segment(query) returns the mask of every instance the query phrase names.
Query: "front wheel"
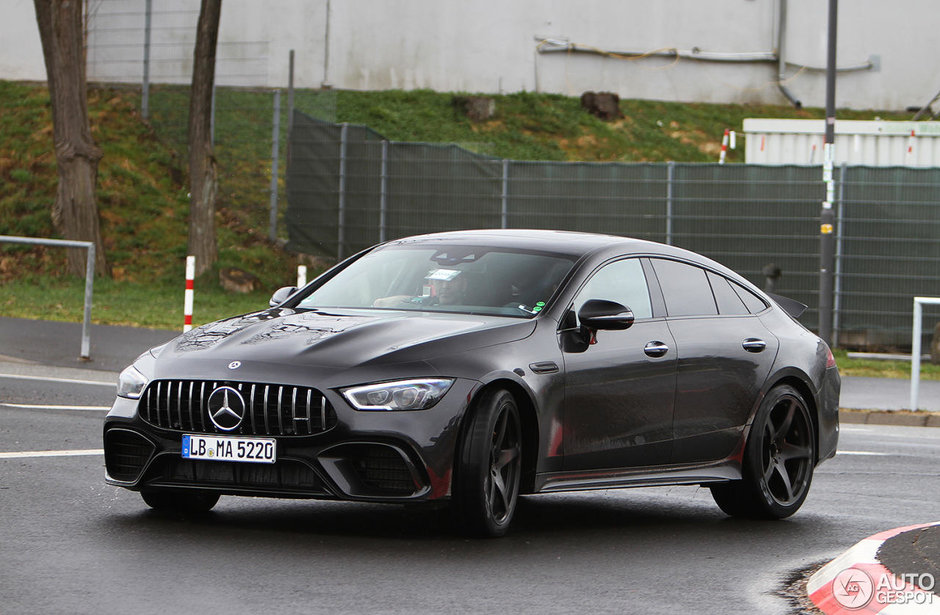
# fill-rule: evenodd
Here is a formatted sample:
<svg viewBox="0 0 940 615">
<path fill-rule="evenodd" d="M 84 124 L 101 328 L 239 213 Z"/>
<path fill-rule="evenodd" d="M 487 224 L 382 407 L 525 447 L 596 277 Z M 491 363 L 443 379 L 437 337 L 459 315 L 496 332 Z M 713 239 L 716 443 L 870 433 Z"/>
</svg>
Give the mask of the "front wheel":
<svg viewBox="0 0 940 615">
<path fill-rule="evenodd" d="M 816 454 L 815 432 L 807 405 L 799 392 L 791 386 L 783 385 L 771 390 L 764 399 L 755 417 L 745 450 L 741 480 L 710 487 L 714 500 L 728 515 L 769 519 L 780 519 L 792 515 L 800 508 L 808 493 L 812 479 Z"/>
<path fill-rule="evenodd" d="M 141 491 L 141 495 L 145 503 L 152 508 L 159 511 L 167 511 L 188 514 L 198 514 L 207 512 L 213 508 L 220 498 L 218 493 L 194 491 L 159 489 L 146 489 Z"/>
<path fill-rule="evenodd" d="M 522 435 L 518 408 L 512 395 L 507 390 L 495 389 L 483 393 L 474 407 L 467 430 L 458 452 L 453 489 L 454 506 L 464 529 L 472 535 L 494 537 L 502 536 L 507 532 L 516 507 L 519 492 L 522 456 Z"/>
</svg>

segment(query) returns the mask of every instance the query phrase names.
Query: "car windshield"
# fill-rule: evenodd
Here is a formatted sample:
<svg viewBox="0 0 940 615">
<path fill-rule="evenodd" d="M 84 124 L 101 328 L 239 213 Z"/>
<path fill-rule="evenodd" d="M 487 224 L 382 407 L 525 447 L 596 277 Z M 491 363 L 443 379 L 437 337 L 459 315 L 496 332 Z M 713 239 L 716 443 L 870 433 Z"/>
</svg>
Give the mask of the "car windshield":
<svg viewBox="0 0 940 615">
<path fill-rule="evenodd" d="M 301 309 L 336 308 L 362 308 L 487 314 L 521 317 L 533 317 L 541 311 L 574 263 L 574 258 L 569 255 L 488 247 L 396 244 L 378 248 L 349 265 L 302 300 L 297 307 Z"/>
</svg>

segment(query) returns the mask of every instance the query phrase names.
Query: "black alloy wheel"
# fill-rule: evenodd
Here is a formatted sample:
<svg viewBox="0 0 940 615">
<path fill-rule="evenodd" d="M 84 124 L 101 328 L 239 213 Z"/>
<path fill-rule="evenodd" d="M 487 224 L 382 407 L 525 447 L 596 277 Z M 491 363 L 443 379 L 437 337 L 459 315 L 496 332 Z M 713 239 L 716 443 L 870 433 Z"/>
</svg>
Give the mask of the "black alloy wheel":
<svg viewBox="0 0 940 615">
<path fill-rule="evenodd" d="M 152 508 L 159 511 L 174 512 L 186 514 L 196 514 L 205 513 L 212 509 L 220 498 L 220 494 L 211 492 L 159 489 L 145 489 L 140 492 L 145 503 Z"/>
<path fill-rule="evenodd" d="M 465 530 L 475 536 L 497 537 L 506 534 L 513 516 L 519 493 L 522 457 L 522 435 L 518 408 L 512 395 L 506 390 L 494 389 L 483 393 L 476 404 L 460 449 L 453 488 L 454 506 Z"/>
<path fill-rule="evenodd" d="M 743 460 L 743 480 L 712 486 L 711 491 L 716 502 L 723 511 L 730 515 L 756 518 L 779 519 L 792 515 L 800 508 L 808 493 L 811 484 L 816 454 L 815 432 L 806 403 L 800 393 L 791 386 L 783 385 L 771 390 L 764 399 L 752 425 Z"/>
</svg>

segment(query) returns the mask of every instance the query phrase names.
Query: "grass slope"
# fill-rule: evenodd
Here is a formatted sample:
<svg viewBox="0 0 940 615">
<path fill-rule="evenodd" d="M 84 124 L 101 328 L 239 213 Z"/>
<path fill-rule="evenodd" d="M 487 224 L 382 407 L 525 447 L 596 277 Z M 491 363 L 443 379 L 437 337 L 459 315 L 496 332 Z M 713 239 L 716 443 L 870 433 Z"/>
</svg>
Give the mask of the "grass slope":
<svg viewBox="0 0 940 615">
<path fill-rule="evenodd" d="M 456 142 L 474 151 L 504 158 L 531 160 L 652 162 L 716 162 L 724 128 L 740 130 L 744 117 L 823 118 L 823 110 L 773 106 L 691 104 L 628 100 L 620 102 L 624 118 L 606 123 L 581 110 L 578 98 L 525 92 L 495 97 L 496 115 L 482 124 L 469 121 L 451 94 L 421 90 L 379 92 L 297 91 L 296 108 L 329 120 L 367 125 L 392 141 Z M 182 321 L 183 270 L 186 251 L 188 203 L 186 173 L 187 87 L 157 86 L 151 90 L 151 121 L 141 120 L 139 94 L 135 89 L 99 87 L 89 89 L 89 109 L 93 136 L 105 154 L 99 166 L 98 200 L 102 232 L 114 280 L 96 279 L 93 322 L 179 329 Z M 292 282 L 298 258 L 267 242 L 273 96 L 270 92 L 218 89 L 216 111 L 216 153 L 219 163 L 220 187 L 217 222 L 220 255 L 218 267 L 240 266 L 261 278 L 263 289 L 246 296 L 222 291 L 215 270 L 197 280 L 194 321 L 200 323 L 265 307 L 272 290 Z M 0 234 L 57 238 L 49 214 L 56 183 L 49 95 L 44 86 L 0 81 L 0 228 Z M 64 274 L 63 250 L 0 244 L 0 316 L 78 321 L 82 319 L 83 281 Z M 907 115 L 858 111 L 839 111 L 844 119 L 909 119 Z M 902 371 L 873 361 L 873 365 L 852 364 L 861 373 L 907 377 Z M 281 161 L 286 147 L 286 100 L 283 96 L 280 115 Z M 729 152 L 728 162 L 743 161 L 743 149 Z M 283 165 L 279 187 L 283 205 Z"/>
</svg>

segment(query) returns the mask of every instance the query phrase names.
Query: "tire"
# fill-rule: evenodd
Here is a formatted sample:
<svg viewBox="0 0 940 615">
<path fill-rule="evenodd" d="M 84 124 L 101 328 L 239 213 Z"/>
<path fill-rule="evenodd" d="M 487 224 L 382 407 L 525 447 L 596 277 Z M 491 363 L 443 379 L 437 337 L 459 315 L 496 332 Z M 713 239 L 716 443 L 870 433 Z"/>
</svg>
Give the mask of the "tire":
<svg viewBox="0 0 940 615">
<path fill-rule="evenodd" d="M 512 395 L 504 389 L 494 389 L 483 393 L 473 409 L 469 424 L 458 451 L 452 495 L 455 512 L 463 530 L 470 535 L 481 537 L 496 537 L 504 535 L 509 528 L 518 500 L 522 462 L 522 434 L 518 408 Z"/>
<path fill-rule="evenodd" d="M 711 486 L 710 490 L 715 501 L 724 512 L 732 516 L 765 519 L 782 519 L 794 514 L 802 505 L 809 491 L 816 459 L 816 442 L 814 428 L 807 405 L 800 393 L 791 386 L 781 385 L 771 390 L 763 400 L 752 425 L 743 457 L 742 480 Z"/>
<path fill-rule="evenodd" d="M 152 508 L 159 511 L 174 512 L 186 514 L 198 514 L 205 513 L 212 509 L 221 497 L 218 493 L 195 491 L 182 491 L 153 489 L 141 490 L 141 495 L 145 503 Z"/>
</svg>

